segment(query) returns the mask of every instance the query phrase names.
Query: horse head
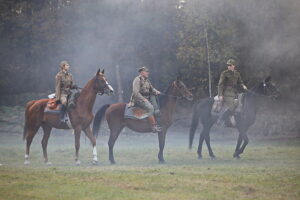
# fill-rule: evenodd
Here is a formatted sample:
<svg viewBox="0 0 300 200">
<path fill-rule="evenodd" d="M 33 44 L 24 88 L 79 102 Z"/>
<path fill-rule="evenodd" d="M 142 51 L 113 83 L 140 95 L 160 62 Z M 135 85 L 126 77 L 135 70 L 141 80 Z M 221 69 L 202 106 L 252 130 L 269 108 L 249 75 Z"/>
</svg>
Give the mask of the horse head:
<svg viewBox="0 0 300 200">
<path fill-rule="evenodd" d="M 98 70 L 95 77 L 94 88 L 98 94 L 103 95 L 103 94 L 112 95 L 114 93 L 114 89 L 112 87 L 108 82 L 104 74 L 104 69 L 101 71 L 99 68 Z"/>
<path fill-rule="evenodd" d="M 176 96 L 185 98 L 190 101 L 193 100 L 193 95 L 183 82 L 180 77 L 176 77 L 178 78 L 173 82 L 172 86 L 174 90 L 174 92 Z"/>
<path fill-rule="evenodd" d="M 271 76 L 268 76 L 264 81 L 259 84 L 260 92 L 261 94 L 269 97 L 273 99 L 277 99 L 280 95 L 280 93 L 273 82 L 272 83 L 272 79 Z"/>
</svg>

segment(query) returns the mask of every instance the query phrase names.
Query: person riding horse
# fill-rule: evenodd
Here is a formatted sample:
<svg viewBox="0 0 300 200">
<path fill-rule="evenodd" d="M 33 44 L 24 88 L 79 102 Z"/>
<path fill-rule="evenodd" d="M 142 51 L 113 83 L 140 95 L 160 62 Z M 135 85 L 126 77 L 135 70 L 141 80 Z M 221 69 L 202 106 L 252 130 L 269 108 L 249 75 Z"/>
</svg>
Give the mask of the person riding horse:
<svg viewBox="0 0 300 200">
<path fill-rule="evenodd" d="M 248 90 L 246 86 L 243 82 L 241 76 L 239 72 L 235 70 L 236 62 L 234 59 L 230 59 L 227 61 L 227 65 L 228 69 L 222 72 L 220 76 L 220 79 L 218 85 L 218 95 L 219 99 L 223 104 L 226 110 L 219 119 L 218 124 L 222 124 L 228 119 L 230 119 L 231 125 L 234 126 L 236 124 L 234 116 L 236 107 L 235 99 L 237 98 L 238 92 L 238 87 L 241 86 L 244 90 Z"/>
<path fill-rule="evenodd" d="M 132 104 L 146 110 L 149 116 L 148 117 L 149 122 L 151 125 L 153 133 L 154 132 L 160 132 L 162 128 L 158 125 L 157 121 L 159 122 L 160 111 L 158 106 L 157 101 L 155 96 L 161 94 L 161 92 L 154 88 L 151 83 L 149 79 L 149 70 L 147 67 L 143 67 L 138 70 L 139 74 L 133 81 L 133 92 L 131 98 L 131 104 Z"/>
<path fill-rule="evenodd" d="M 56 84 L 55 88 L 56 94 L 56 99 L 61 102 L 60 111 L 60 121 L 63 123 L 65 123 L 67 119 L 66 118 L 66 113 L 67 107 L 68 97 L 71 93 L 71 89 L 76 89 L 78 88 L 74 83 L 72 74 L 69 71 L 70 66 L 69 65 L 67 61 L 62 61 L 60 64 L 60 68 L 61 68 L 60 72 L 57 73 L 56 78 Z"/>
</svg>

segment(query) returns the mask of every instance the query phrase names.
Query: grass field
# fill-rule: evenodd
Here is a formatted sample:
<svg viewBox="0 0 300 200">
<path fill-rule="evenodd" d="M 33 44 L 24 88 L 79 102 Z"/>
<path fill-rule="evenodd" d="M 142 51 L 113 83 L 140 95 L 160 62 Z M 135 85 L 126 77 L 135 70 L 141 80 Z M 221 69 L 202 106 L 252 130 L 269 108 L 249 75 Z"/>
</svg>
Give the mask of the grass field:
<svg viewBox="0 0 300 200">
<path fill-rule="evenodd" d="M 0 187 L 0 199 L 20 199 L 24 200 L 43 199 L 79 199 L 90 200 L 95 199 L 130 200 L 159 199 L 172 200 L 195 199 L 199 200 L 222 199 L 249 199 L 275 200 L 279 199 L 300 200 L 300 140 L 293 138 L 250 138 L 250 143 L 240 160 L 233 159 L 232 155 L 236 142 L 236 134 L 224 135 L 212 134 L 212 146 L 217 157 L 216 161 L 208 158 L 206 146 L 204 146 L 203 160 L 197 160 L 195 144 L 192 151 L 187 150 L 187 135 L 168 133 L 165 153 L 166 165 L 159 165 L 157 159 L 157 136 L 153 134 L 131 135 L 121 135 L 116 144 L 115 153 L 117 165 L 111 166 L 108 161 L 107 144 L 107 136 L 99 136 L 98 141 L 99 166 L 91 166 L 92 151 L 87 139 L 81 138 L 80 156 L 82 165 L 78 167 L 74 166 L 74 137 L 68 132 L 54 132 L 49 141 L 49 160 L 54 164 L 50 167 L 43 164 L 42 152 L 40 142 L 42 134 L 38 134 L 34 140 L 30 157 L 32 163 L 28 166 L 23 166 L 24 144 L 19 134 L 0 134 Z"/>
</svg>

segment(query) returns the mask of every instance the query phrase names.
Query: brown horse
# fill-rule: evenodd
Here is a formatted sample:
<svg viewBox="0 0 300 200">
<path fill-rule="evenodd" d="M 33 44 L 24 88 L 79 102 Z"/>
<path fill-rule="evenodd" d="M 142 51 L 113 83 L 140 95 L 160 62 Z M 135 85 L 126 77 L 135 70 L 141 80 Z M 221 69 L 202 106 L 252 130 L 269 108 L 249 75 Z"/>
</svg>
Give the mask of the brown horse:
<svg viewBox="0 0 300 200">
<path fill-rule="evenodd" d="M 67 112 L 69 116 L 71 124 L 74 130 L 76 155 L 75 162 L 76 160 L 76 165 L 80 165 L 79 157 L 78 156 L 80 145 L 80 135 L 82 130 L 83 130 L 92 143 L 93 149 L 93 164 L 97 164 L 97 159 L 96 140 L 91 131 L 90 124 L 93 119 L 92 109 L 95 102 L 96 97 L 97 93 L 101 95 L 105 93 L 105 94 L 110 95 L 113 93 L 113 89 L 108 83 L 104 75 L 104 69 L 101 73 L 99 69 L 94 77 L 90 80 L 88 82 L 82 90 L 79 97 L 77 99 L 76 106 Z M 27 103 L 25 113 L 25 123 L 23 139 L 26 140 L 26 149 L 25 160 L 24 164 L 29 164 L 29 154 L 30 146 L 35 135 L 40 127 L 42 127 L 44 133 L 42 141 L 42 145 L 44 158 L 47 165 L 51 164 L 48 160 L 47 151 L 47 147 L 48 141 L 52 128 L 63 129 L 70 129 L 67 125 L 60 122 L 58 114 L 46 113 L 44 111 L 46 106 L 49 99 L 43 99 L 39 100 L 34 100 Z"/>
<path fill-rule="evenodd" d="M 102 119 L 105 115 L 110 131 L 110 135 L 108 143 L 109 149 L 109 159 L 111 164 L 115 164 L 115 161 L 113 153 L 113 149 L 115 142 L 123 128 L 127 127 L 134 131 L 139 132 L 153 132 L 147 119 L 140 120 L 134 119 L 125 119 L 124 115 L 126 103 L 116 103 L 118 104 L 105 105 L 101 108 L 100 108 L 95 116 L 93 127 L 93 132 L 94 136 L 97 136 L 99 131 Z M 164 163 L 163 151 L 165 144 L 165 140 L 167 129 L 171 126 L 172 122 L 172 117 L 176 102 L 179 97 L 183 97 L 189 99 L 187 100 L 192 100 L 193 96 L 181 80 L 177 79 L 176 81 L 172 82 L 164 95 L 160 96 L 159 101 L 161 108 L 161 120 L 162 131 L 158 133 L 159 147 L 159 151 L 158 155 L 159 163 Z"/>
</svg>

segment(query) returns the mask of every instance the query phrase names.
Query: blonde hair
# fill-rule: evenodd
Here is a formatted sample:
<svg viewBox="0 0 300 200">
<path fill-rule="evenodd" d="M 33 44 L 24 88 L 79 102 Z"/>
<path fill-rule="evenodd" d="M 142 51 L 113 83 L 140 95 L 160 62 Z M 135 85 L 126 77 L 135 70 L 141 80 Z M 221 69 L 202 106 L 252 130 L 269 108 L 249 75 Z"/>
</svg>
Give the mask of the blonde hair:
<svg viewBox="0 0 300 200">
<path fill-rule="evenodd" d="M 63 67 L 67 64 L 69 63 L 66 61 L 61 61 L 60 64 L 60 68 L 63 69 Z"/>
</svg>

